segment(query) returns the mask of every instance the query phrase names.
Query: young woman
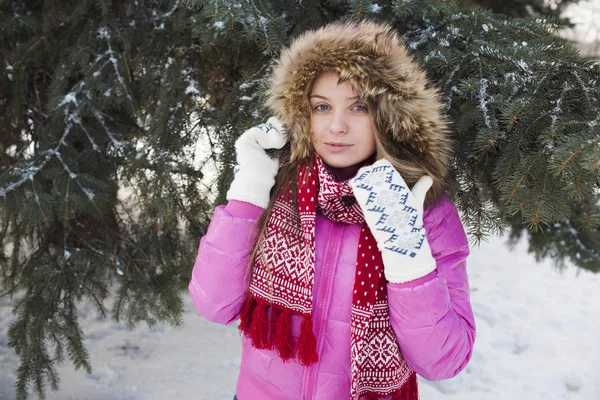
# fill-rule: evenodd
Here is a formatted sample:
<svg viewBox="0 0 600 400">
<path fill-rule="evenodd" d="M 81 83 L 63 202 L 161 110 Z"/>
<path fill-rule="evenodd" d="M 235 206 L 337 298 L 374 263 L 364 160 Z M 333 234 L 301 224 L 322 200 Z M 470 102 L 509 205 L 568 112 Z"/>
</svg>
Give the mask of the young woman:
<svg viewBox="0 0 600 400">
<path fill-rule="evenodd" d="M 239 319 L 243 345 L 241 366 L 236 391 L 238 400 L 418 399 L 416 372 L 428 380 L 448 379 L 461 372 L 471 357 L 475 334 L 465 260 L 469 253 L 468 243 L 455 206 L 444 194 L 451 145 L 439 95 L 389 26 L 372 22 L 335 23 L 297 38 L 281 55 L 271 77 L 267 105 L 276 117 L 244 133 L 236 143 L 239 169 L 228 193 L 228 205 L 216 209 L 207 234 L 202 238 L 189 289 L 199 313 L 211 321 L 227 325 Z M 279 158 L 268 156 L 264 149 L 281 149 Z"/>
</svg>

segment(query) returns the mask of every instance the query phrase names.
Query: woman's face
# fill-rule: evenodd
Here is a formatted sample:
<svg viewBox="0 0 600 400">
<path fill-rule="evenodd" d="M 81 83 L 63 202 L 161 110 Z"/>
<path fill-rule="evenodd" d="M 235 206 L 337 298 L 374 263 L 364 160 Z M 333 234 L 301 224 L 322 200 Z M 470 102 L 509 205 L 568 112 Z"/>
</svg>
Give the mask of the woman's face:
<svg viewBox="0 0 600 400">
<path fill-rule="evenodd" d="M 348 81 L 338 84 L 339 76 L 336 72 L 326 72 L 319 76 L 315 82 L 310 95 L 310 102 L 312 110 L 310 123 L 312 139 L 315 150 L 325 163 L 340 170 L 341 174 L 353 173 L 358 165 L 374 154 L 375 150 L 375 126 L 367 102 L 359 98 Z"/>
</svg>

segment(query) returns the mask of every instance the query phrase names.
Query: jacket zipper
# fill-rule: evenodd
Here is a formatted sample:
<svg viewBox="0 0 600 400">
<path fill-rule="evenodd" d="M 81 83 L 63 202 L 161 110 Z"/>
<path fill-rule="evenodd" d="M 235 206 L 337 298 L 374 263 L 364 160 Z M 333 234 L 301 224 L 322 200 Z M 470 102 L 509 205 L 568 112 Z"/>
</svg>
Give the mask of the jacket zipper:
<svg viewBox="0 0 600 400">
<path fill-rule="evenodd" d="M 317 328 L 315 332 L 316 338 L 317 350 L 319 354 L 322 346 L 322 333 L 324 322 L 325 322 L 324 313 L 325 304 L 328 297 L 329 282 L 332 265 L 337 248 L 337 243 L 340 231 L 343 227 L 338 227 L 333 224 L 326 256 L 324 260 L 324 271 L 322 277 L 321 288 L 319 292 L 319 296 L 317 309 L 313 314 L 316 324 L 313 325 Z M 316 370 L 318 369 L 319 363 L 313 365 L 308 367 L 307 376 L 305 387 L 305 400 L 313 400 L 313 389 Z"/>
</svg>

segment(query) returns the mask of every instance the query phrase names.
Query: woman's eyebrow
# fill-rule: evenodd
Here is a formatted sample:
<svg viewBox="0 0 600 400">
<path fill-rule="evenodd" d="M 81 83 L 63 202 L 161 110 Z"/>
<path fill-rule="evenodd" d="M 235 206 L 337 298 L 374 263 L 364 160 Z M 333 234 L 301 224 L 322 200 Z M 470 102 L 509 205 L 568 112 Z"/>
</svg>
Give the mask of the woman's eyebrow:
<svg viewBox="0 0 600 400">
<path fill-rule="evenodd" d="M 314 94 L 309 96 L 309 98 L 313 98 L 314 97 L 329 101 L 330 99 L 324 96 L 318 94 Z M 354 96 L 352 97 L 346 98 L 346 100 L 351 101 L 355 101 L 361 98 L 361 96 Z"/>
</svg>

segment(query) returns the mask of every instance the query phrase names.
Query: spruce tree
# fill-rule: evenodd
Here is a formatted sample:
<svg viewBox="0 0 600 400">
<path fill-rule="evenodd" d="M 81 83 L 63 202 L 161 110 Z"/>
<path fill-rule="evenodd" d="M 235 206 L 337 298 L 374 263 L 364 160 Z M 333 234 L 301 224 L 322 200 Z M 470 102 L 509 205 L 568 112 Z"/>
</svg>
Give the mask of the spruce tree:
<svg viewBox="0 0 600 400">
<path fill-rule="evenodd" d="M 440 87 L 454 128 L 455 154 L 451 172 L 456 182 L 452 195 L 463 214 L 467 230 L 474 241 L 508 228 L 514 238 L 526 234 L 537 257 L 553 257 L 560 263 L 569 260 L 583 268 L 600 271 L 599 198 L 600 153 L 598 67 L 580 57 L 571 45 L 557 36 L 558 20 L 510 18 L 478 7 L 462 8 L 456 2 L 424 0 L 299 2 L 295 0 L 236 2 L 232 1 L 90 0 L 51 1 L 16 0 L 0 3 L 0 226 L 0 285 L 4 295 L 14 296 L 16 319 L 9 330 L 10 342 L 21 358 L 17 382 L 18 398 L 26 398 L 28 385 L 42 396 L 47 384 L 57 391 L 59 380 L 54 366 L 68 358 L 77 368 L 91 369 L 77 317 L 77 306 L 84 298 L 96 305 L 98 313 L 128 323 L 180 322 L 182 303 L 200 237 L 205 233 L 214 206 L 224 203 L 235 160 L 234 141 L 244 130 L 268 117 L 260 105 L 271 63 L 278 50 L 303 31 L 343 17 L 365 17 L 389 21 L 401 31 L 407 46 Z"/>
<path fill-rule="evenodd" d="M 28 384 L 41 396 L 47 383 L 56 391 L 59 382 L 54 365 L 68 359 L 78 368 L 91 369 L 77 315 L 77 305 L 87 298 L 102 317 L 109 315 L 132 326 L 142 320 L 151 325 L 159 321 L 181 322 L 183 292 L 187 285 L 199 238 L 204 234 L 223 184 L 220 173 L 230 161 L 231 134 L 218 122 L 236 114 L 225 111 L 236 72 L 232 65 L 237 56 L 231 41 L 206 39 L 220 36 L 223 30 L 207 26 L 203 14 L 188 9 L 183 2 L 145 1 L 13 1 L 0 4 L 1 59 L 0 66 L 0 159 L 1 285 L 3 295 L 13 295 L 16 320 L 9 328 L 9 343 L 21 357 L 16 386 L 19 399 L 26 397 Z M 234 126 L 241 118 L 233 118 L 228 124 Z"/>
<path fill-rule="evenodd" d="M 462 6 L 483 6 L 495 13 L 500 13 L 512 17 L 546 17 L 559 18 L 564 10 L 571 4 L 578 3 L 580 0 L 530 0 L 526 1 L 520 0 L 504 0 L 500 1 L 494 0 L 459 0 L 458 3 Z"/>
</svg>

